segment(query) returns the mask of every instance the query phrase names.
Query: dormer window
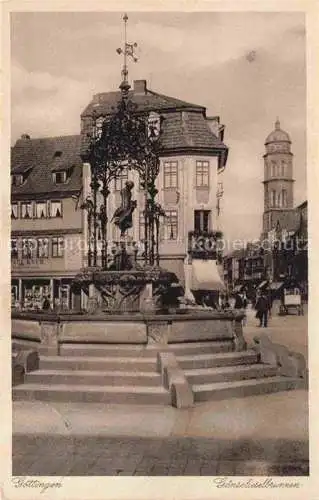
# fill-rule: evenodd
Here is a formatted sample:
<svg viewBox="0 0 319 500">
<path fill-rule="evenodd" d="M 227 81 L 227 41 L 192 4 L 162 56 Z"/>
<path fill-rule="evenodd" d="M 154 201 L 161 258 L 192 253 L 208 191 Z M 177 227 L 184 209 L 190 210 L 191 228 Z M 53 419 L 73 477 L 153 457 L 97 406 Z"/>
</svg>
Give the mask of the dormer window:
<svg viewBox="0 0 319 500">
<path fill-rule="evenodd" d="M 22 174 L 15 174 L 11 176 L 12 184 L 12 186 L 21 186 L 23 183 L 24 179 Z"/>
<path fill-rule="evenodd" d="M 52 174 L 53 182 L 56 184 L 62 184 L 66 183 L 67 178 L 67 174 L 66 171 L 61 171 L 57 172 L 53 172 Z"/>
</svg>

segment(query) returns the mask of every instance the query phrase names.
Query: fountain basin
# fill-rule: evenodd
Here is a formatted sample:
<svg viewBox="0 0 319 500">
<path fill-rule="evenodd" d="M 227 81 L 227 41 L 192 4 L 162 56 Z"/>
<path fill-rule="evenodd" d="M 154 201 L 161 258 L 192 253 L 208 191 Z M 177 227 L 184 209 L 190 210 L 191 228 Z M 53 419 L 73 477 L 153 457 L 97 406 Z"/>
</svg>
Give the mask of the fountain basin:
<svg viewBox="0 0 319 500">
<path fill-rule="evenodd" d="M 60 344 L 67 343 L 133 344 L 156 345 L 162 346 L 169 343 L 174 343 L 222 340 L 232 340 L 234 344 L 234 350 L 245 345 L 242 332 L 243 312 L 194 311 L 181 314 L 155 314 L 151 313 L 111 314 L 103 313 L 91 315 L 87 314 L 59 314 L 43 312 L 12 312 L 12 338 L 27 342 L 31 342 L 41 348 L 41 352 L 58 353 Z"/>
</svg>

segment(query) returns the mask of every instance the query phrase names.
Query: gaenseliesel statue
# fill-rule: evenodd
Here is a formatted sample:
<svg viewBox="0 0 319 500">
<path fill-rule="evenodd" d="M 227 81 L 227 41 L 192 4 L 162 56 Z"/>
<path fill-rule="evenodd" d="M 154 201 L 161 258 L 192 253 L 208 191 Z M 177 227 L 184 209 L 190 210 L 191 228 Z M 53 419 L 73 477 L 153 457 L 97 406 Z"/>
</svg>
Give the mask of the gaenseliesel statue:
<svg viewBox="0 0 319 500">
<path fill-rule="evenodd" d="M 121 197 L 121 206 L 116 209 L 113 216 L 112 221 L 119 227 L 121 232 L 121 236 L 124 236 L 126 231 L 133 226 L 132 214 L 137 205 L 136 200 L 132 200 L 132 190 L 135 184 L 131 181 L 126 181 L 124 188 L 120 191 Z"/>
</svg>

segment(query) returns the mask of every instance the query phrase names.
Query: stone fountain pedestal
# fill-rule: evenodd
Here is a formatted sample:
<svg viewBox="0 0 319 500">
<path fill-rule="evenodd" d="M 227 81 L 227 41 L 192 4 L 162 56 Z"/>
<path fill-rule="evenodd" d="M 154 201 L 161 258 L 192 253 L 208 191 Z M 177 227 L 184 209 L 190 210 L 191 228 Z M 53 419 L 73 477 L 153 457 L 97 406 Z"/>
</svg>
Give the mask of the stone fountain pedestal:
<svg viewBox="0 0 319 500">
<path fill-rule="evenodd" d="M 154 313 L 161 308 L 161 296 L 172 284 L 178 282 L 176 275 L 161 268 L 153 266 L 154 267 L 139 267 L 129 270 L 109 270 L 105 271 L 95 268 L 88 268 L 84 270 L 75 277 L 73 289 L 75 294 L 80 293 L 84 291 L 87 297 L 85 310 L 90 314 L 104 312 L 112 314 L 131 313 Z M 74 303 L 79 303 L 75 299 Z"/>
</svg>

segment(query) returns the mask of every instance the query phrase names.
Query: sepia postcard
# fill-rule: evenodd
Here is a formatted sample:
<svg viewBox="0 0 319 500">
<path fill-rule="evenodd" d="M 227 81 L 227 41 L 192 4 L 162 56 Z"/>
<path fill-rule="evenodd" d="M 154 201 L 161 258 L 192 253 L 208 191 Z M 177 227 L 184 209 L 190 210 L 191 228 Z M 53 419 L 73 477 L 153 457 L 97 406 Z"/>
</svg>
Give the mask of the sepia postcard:
<svg viewBox="0 0 319 500">
<path fill-rule="evenodd" d="M 317 1 L 134 1 L 19 1 L 2 1 L 1 156 L 1 224 L 2 422 L 0 499 L 207 499 L 238 498 L 317 499 L 317 410 L 316 355 L 319 351 L 316 329 L 317 286 L 316 229 L 318 178 L 318 38 L 319 6 Z"/>
</svg>

